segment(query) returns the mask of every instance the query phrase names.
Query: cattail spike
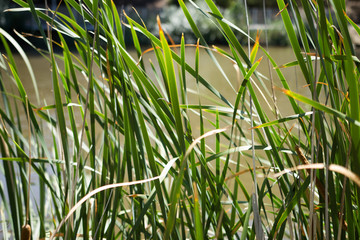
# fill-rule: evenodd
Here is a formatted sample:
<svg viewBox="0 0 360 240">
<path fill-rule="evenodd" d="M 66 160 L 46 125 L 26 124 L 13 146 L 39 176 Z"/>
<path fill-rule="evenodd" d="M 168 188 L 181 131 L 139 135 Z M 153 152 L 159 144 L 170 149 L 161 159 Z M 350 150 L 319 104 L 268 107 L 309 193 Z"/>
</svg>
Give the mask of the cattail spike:
<svg viewBox="0 0 360 240">
<path fill-rule="evenodd" d="M 21 232 L 21 240 L 30 240 L 31 238 L 31 226 L 28 224 L 27 224 L 23 226 Z"/>
</svg>

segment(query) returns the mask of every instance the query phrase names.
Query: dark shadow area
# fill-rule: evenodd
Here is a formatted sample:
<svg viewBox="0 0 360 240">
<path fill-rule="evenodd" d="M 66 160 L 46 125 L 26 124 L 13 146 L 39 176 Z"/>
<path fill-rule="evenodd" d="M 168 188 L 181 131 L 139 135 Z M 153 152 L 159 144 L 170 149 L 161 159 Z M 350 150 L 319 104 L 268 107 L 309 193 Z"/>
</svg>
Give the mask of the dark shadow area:
<svg viewBox="0 0 360 240">
<path fill-rule="evenodd" d="M 158 35 L 158 28 L 156 19 L 159 14 L 163 28 L 175 43 L 179 43 L 183 33 L 187 43 L 196 43 L 197 39 L 176 0 L 113 0 L 120 15 L 124 12 L 139 23 L 144 22 L 146 26 L 154 35 Z M 10 0 L 3 0 L 0 6 L 0 27 L 13 36 L 22 46 L 28 52 L 36 52 L 33 47 L 23 41 L 15 32 L 24 36 L 37 48 L 46 49 L 46 45 L 43 39 L 38 25 L 29 12 L 9 10 L 4 12 L 5 9 L 19 8 L 16 4 Z M 277 9 L 275 0 L 267 1 L 265 5 L 266 8 L 264 12 L 262 0 L 247 0 L 249 9 L 248 11 L 250 35 L 255 38 L 257 30 L 263 31 L 260 41 L 265 43 L 265 37 L 264 30 L 268 30 L 268 42 L 270 45 L 283 46 L 289 45 L 280 17 L 276 17 Z M 197 4 L 200 8 L 206 7 L 204 1 L 194 1 L 194 5 L 187 1 L 185 2 L 196 24 L 209 44 L 227 44 L 226 40 L 219 30 L 214 18 L 210 18 L 196 8 Z M 225 19 L 231 22 L 237 27 L 245 32 L 247 28 L 246 13 L 243 1 L 227 0 L 218 0 L 216 2 L 220 8 Z M 43 0 L 34 0 L 35 6 L 42 9 L 48 9 L 57 10 L 61 13 L 68 15 L 67 5 L 59 0 L 48 0 L 46 6 Z M 73 14 L 78 15 L 78 24 L 86 27 L 90 35 L 94 28 L 90 24 L 81 22 L 81 15 L 73 10 Z M 233 30 L 241 44 L 247 44 L 248 38 L 241 31 Z M 128 28 L 124 27 L 123 31 L 126 42 L 129 46 L 133 45 L 131 34 Z M 138 34 L 139 40 L 142 45 L 146 45 L 150 43 L 145 36 Z M 50 28 L 42 21 L 39 27 L 47 33 Z M 68 45 L 73 48 L 73 40 L 68 36 Z M 54 42 L 58 40 L 58 36 L 54 32 L 53 37 Z M 120 17 L 126 23 L 124 15 Z M 50 16 L 53 14 L 49 11 Z"/>
</svg>

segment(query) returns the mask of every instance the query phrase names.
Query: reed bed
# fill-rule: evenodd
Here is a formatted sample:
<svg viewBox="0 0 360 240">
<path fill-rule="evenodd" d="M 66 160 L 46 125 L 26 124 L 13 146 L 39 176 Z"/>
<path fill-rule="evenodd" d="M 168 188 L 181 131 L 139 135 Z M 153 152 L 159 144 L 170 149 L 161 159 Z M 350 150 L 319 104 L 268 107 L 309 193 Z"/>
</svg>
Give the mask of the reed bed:
<svg viewBox="0 0 360 240">
<path fill-rule="evenodd" d="M 51 76 L 54 105 L 45 105 L 37 92 L 37 100 L 31 101 L 24 87 L 13 56 L 16 52 L 25 60 L 36 92 L 37 82 L 25 52 L 8 33 L 0 28 L 0 37 L 5 50 L 1 57 L 0 91 L 1 95 L 0 122 L 0 146 L 1 172 L 5 180 L 0 185 L 0 214 L 3 239 L 168 239 L 345 239 L 358 239 L 360 232 L 359 206 L 360 146 L 359 63 L 348 30 L 351 24 L 360 35 L 360 28 L 347 17 L 344 0 L 314 1 L 291 1 L 277 0 L 279 11 L 295 57 L 294 62 L 278 65 L 264 46 L 259 45 L 259 36 L 251 38 L 246 29 L 240 29 L 222 16 L 221 12 L 212 0 L 203 0 L 208 7 L 201 9 L 193 2 L 179 0 L 179 4 L 198 42 L 189 44 L 183 35 L 180 43 L 174 43 L 158 19 L 158 33 L 149 32 L 144 21 L 129 18 L 125 12 L 119 12 L 112 0 L 64 0 L 68 14 L 35 8 L 33 1 L 12 0 L 20 6 L 8 11 L 30 11 L 38 24 L 46 49 L 38 50 L 51 66 Z M 209 46 L 188 12 L 191 7 L 218 28 L 228 45 L 224 47 Z M 223 74 L 223 81 L 235 91 L 232 96 L 213 87 L 210 79 L 204 79 L 198 69 L 201 62 L 200 51 L 205 51 L 214 62 L 208 68 L 218 68 Z M 297 69 L 307 84 L 307 97 L 290 88 L 282 72 L 286 68 Z M 228 59 L 238 69 L 239 83 L 229 78 L 218 62 L 219 57 Z M 275 96 L 285 94 L 290 114 L 283 115 Z M 256 70 L 260 64 L 268 64 L 273 76 L 269 79 Z M 248 38 L 250 48 L 245 49 L 235 37 L 239 33 Z M 148 50 L 155 54 L 157 60 L 148 67 L 145 63 Z M 31 184 L 34 178 L 38 179 L 39 196 L 34 196 Z M 185 52 L 191 47 L 195 54 L 195 62 L 189 62 Z M 9 77 L 17 91 L 5 88 L 4 80 Z M 132 43 L 125 43 L 124 31 L 131 33 Z M 26 112 L 26 125 L 21 123 L 20 112 Z M 139 37 L 148 39 L 149 45 L 141 46 Z M 200 92 L 203 88 L 208 92 L 207 102 Z M 189 102 L 189 94 L 196 95 L 196 102 Z M 135 49 L 138 56 L 132 56 L 128 49 Z M 252 181 L 244 181 L 246 173 Z M 41 27 L 45 21 L 48 31 Z M 74 49 L 69 48 L 68 43 L 74 44 Z"/>
</svg>

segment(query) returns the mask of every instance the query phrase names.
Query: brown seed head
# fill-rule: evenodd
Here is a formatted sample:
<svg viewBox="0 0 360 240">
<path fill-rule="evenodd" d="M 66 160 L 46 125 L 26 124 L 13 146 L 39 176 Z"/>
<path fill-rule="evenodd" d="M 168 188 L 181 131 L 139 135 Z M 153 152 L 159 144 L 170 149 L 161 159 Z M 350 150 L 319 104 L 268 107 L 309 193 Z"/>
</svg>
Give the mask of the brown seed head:
<svg viewBox="0 0 360 240">
<path fill-rule="evenodd" d="M 21 240 L 30 240 L 31 238 L 31 226 L 28 224 L 27 224 L 23 226 L 21 232 Z"/>
</svg>

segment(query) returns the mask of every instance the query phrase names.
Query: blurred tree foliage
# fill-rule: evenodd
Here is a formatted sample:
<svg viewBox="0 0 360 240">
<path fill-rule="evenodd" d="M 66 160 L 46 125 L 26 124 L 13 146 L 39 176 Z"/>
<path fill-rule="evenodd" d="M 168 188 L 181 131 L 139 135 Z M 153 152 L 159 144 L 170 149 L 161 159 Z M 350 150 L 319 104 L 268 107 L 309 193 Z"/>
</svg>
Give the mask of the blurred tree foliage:
<svg viewBox="0 0 360 240">
<path fill-rule="evenodd" d="M 113 0 L 115 4 L 120 5 L 129 5 L 138 6 L 150 4 L 158 1 L 162 1 L 160 0 Z"/>
<path fill-rule="evenodd" d="M 263 1 L 265 1 L 266 8 L 267 7 L 277 7 L 277 3 L 276 0 L 247 0 L 247 5 L 250 7 L 262 7 L 263 5 Z M 227 8 L 231 6 L 231 4 L 236 3 L 240 1 L 244 2 L 244 0 L 214 0 L 218 6 L 225 8 Z M 170 3 L 173 4 L 177 4 L 178 2 L 178 0 L 170 0 Z M 196 2 L 200 0 L 192 0 Z"/>
<path fill-rule="evenodd" d="M 215 2 L 218 6 L 226 8 L 230 6 L 235 0 L 215 0 Z"/>
<path fill-rule="evenodd" d="M 115 4 L 120 5 L 129 5 L 138 6 L 145 5 L 153 3 L 157 1 L 163 1 L 161 0 L 113 0 Z M 50 4 L 53 2 L 56 4 L 60 3 L 64 4 L 64 2 L 60 0 L 47 0 L 47 3 Z M 43 0 L 33 0 L 34 3 L 38 5 L 44 5 L 45 1 Z M 1 1 L 10 1 L 8 0 L 0 0 Z"/>
<path fill-rule="evenodd" d="M 1 0 L 0 3 L 0 27 L 5 27 L 6 19 L 4 11 L 5 10 L 7 9 L 9 5 L 9 1 L 5 0 Z"/>
<path fill-rule="evenodd" d="M 250 7 L 261 7 L 263 6 L 263 2 L 264 0 L 247 0 L 247 5 Z M 265 0 L 265 5 L 267 7 L 277 7 L 277 1 L 275 0 Z"/>
</svg>

